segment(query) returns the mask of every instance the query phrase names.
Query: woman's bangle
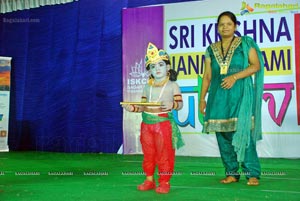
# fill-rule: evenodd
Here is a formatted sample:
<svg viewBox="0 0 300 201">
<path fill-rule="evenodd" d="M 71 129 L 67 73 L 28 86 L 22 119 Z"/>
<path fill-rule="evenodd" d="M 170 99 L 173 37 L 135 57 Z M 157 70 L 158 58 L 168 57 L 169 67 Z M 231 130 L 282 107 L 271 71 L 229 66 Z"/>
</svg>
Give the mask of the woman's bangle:
<svg viewBox="0 0 300 201">
<path fill-rule="evenodd" d="M 201 99 L 200 102 L 205 102 L 205 99 Z"/>
<path fill-rule="evenodd" d="M 234 74 L 233 76 L 233 77 L 236 82 L 237 78 Z"/>
</svg>

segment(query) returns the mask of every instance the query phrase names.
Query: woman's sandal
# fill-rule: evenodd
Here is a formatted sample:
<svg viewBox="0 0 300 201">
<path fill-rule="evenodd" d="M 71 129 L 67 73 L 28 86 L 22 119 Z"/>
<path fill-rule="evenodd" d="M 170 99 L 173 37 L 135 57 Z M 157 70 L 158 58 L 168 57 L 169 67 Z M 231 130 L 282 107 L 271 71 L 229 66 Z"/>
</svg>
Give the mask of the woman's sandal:
<svg viewBox="0 0 300 201">
<path fill-rule="evenodd" d="M 232 176 L 227 176 L 227 177 L 221 180 L 220 179 L 220 183 L 227 184 L 236 182 L 240 181 L 238 179 Z"/>
<path fill-rule="evenodd" d="M 251 178 L 249 178 L 247 184 L 247 185 L 252 186 L 258 186 L 259 184 L 259 180 L 257 178 L 253 177 Z"/>
</svg>

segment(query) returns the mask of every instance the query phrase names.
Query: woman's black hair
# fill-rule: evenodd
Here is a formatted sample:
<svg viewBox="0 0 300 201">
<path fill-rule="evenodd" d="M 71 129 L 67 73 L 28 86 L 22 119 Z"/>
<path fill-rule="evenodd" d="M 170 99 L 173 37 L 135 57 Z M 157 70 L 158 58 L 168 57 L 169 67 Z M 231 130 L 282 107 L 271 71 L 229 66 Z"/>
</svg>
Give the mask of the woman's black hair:
<svg viewBox="0 0 300 201">
<path fill-rule="evenodd" d="M 222 12 L 218 17 L 217 22 L 219 25 L 220 18 L 223 16 L 227 16 L 232 20 L 235 25 L 237 25 L 237 19 L 234 13 L 233 13 L 229 11 L 224 11 L 226 12 Z"/>
</svg>

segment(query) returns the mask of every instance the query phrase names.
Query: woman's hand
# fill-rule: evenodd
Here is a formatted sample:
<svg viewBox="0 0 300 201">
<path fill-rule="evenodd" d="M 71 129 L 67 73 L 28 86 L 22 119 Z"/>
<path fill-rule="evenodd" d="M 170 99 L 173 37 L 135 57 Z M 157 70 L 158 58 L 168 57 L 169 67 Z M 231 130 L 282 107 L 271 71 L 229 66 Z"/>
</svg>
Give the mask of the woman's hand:
<svg viewBox="0 0 300 201">
<path fill-rule="evenodd" d="M 235 83 L 237 79 L 236 76 L 232 75 L 230 76 L 229 76 L 223 79 L 221 85 L 222 88 L 224 89 L 228 89 L 232 88 L 232 87 Z"/>
<path fill-rule="evenodd" d="M 206 101 L 204 100 L 200 100 L 199 107 L 200 113 L 205 115 L 206 114 L 205 111 L 206 105 Z"/>
</svg>

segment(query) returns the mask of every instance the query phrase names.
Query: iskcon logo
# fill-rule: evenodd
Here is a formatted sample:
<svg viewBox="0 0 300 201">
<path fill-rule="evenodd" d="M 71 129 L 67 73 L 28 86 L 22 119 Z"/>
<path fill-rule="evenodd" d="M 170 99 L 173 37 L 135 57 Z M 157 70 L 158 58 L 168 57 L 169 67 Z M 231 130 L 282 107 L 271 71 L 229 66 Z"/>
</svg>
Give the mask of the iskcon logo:
<svg viewBox="0 0 300 201">
<path fill-rule="evenodd" d="M 132 93 L 141 93 L 143 89 L 143 86 L 148 83 L 147 82 L 149 76 L 148 72 L 144 66 L 143 58 L 142 60 L 141 58 L 140 62 L 135 62 L 135 64 L 130 67 L 129 77 L 127 80 L 127 90 L 131 91 L 129 92 Z"/>
<path fill-rule="evenodd" d="M 142 77 L 142 78 L 147 77 L 148 77 L 148 73 L 145 68 L 144 65 L 142 58 L 141 60 L 138 64 L 138 62 L 135 63 L 135 65 L 131 66 L 131 72 L 129 73 L 131 77 L 137 78 Z"/>
<path fill-rule="evenodd" d="M 254 8 L 253 8 L 248 4 L 244 1 L 242 1 L 241 12 L 240 13 L 241 15 L 245 15 L 247 13 L 253 12 L 254 10 Z"/>
</svg>

